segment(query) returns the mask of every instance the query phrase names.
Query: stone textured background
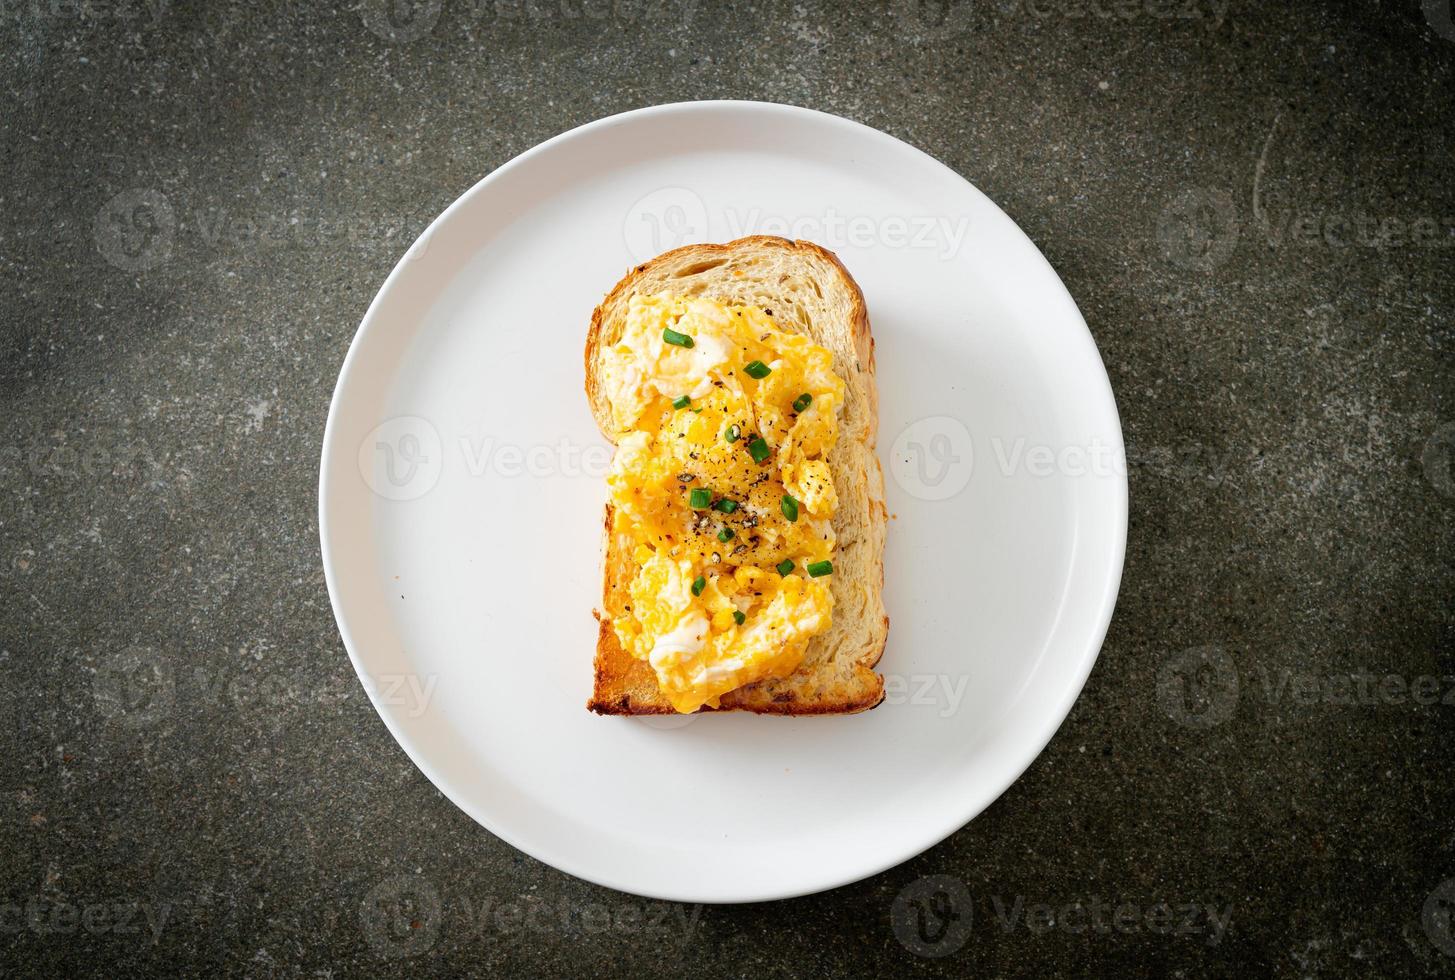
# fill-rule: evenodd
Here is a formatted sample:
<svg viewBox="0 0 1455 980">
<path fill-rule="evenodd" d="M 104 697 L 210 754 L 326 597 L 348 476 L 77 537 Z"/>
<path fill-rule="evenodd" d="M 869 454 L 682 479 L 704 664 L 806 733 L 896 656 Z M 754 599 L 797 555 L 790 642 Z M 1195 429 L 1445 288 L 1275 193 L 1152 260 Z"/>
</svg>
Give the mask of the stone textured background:
<svg viewBox="0 0 1455 980">
<path fill-rule="evenodd" d="M 1455 29 L 1448 0 L 1276 4 L 1239 0 L 977 0 L 969 4 L 688 3 L 684 0 L 460 0 L 391 4 L 0 0 L 0 388 L 5 424 L 0 456 L 0 970 L 28 975 L 437 973 L 678 976 L 923 975 L 1449 975 L 1455 968 L 1455 703 L 1455 485 L 1454 284 Z M 318 558 L 315 487 L 323 421 L 335 378 L 360 315 L 399 255 L 431 218 L 484 174 L 543 139 L 606 114 L 654 103 L 715 96 L 793 102 L 851 117 L 925 148 L 994 198 L 1045 252 L 1082 308 L 1112 376 L 1130 449 L 1131 532 L 1119 608 L 1087 690 L 1047 751 L 998 803 L 939 847 L 873 879 L 810 898 L 751 907 L 660 907 L 573 880 L 497 841 L 441 797 L 398 749 L 353 678 L 329 609 Z M 938 887 L 972 927 L 929 947 L 906 929 L 906 902 Z M 1182 934 L 1156 930 L 1159 903 L 1226 910 L 1227 932 Z M 1126 928 L 1089 928 L 1096 905 L 1127 905 Z"/>
</svg>

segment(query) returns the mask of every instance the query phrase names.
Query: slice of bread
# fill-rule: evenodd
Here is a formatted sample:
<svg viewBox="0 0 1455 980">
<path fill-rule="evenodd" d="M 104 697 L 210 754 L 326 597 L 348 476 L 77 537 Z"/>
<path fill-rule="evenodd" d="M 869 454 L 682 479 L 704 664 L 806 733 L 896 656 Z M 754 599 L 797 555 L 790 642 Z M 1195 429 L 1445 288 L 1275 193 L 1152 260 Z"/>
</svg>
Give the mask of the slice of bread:
<svg viewBox="0 0 1455 980">
<path fill-rule="evenodd" d="M 835 255 L 813 243 L 754 235 L 725 244 L 692 245 L 669 251 L 631 270 L 606 296 L 593 313 L 585 351 L 586 389 L 594 417 L 606 437 L 615 443 L 618 434 L 601 380 L 600 356 L 622 337 L 630 296 L 660 294 L 702 296 L 727 304 L 751 305 L 770 310 L 783 329 L 798 331 L 833 353 L 835 370 L 846 384 L 837 440 L 827 459 L 840 502 L 832 522 L 837 536 L 832 591 L 834 602 L 831 628 L 811 640 L 803 662 L 792 675 L 748 685 L 722 696 L 720 709 L 777 714 L 846 714 L 874 707 L 883 699 L 883 679 L 874 670 L 887 639 L 888 621 L 882 602 L 883 554 L 887 520 L 881 467 L 875 452 L 877 421 L 874 345 L 862 292 Z M 621 647 L 611 619 L 622 612 L 637 565 L 611 534 L 612 514 L 608 503 L 606 517 L 603 609 L 596 614 L 599 621 L 594 690 L 587 707 L 599 713 L 637 715 L 676 713 L 659 690 L 653 668 Z"/>
</svg>

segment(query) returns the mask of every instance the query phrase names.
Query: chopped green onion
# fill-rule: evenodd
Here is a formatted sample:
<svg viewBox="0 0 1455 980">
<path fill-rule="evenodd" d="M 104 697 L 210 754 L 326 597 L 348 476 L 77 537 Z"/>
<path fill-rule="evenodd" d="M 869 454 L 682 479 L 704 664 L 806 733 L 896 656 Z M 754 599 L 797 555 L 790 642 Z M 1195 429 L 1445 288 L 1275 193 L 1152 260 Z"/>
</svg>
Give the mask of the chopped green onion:
<svg viewBox="0 0 1455 980">
<path fill-rule="evenodd" d="M 741 625 L 745 622 L 746 616 L 741 610 L 734 610 L 732 615 L 736 624 Z"/>
<path fill-rule="evenodd" d="M 740 427 L 736 424 L 732 424 L 727 427 L 724 434 L 724 438 L 726 442 L 731 443 L 735 442 L 740 436 L 741 432 Z"/>
<path fill-rule="evenodd" d="M 760 360 L 755 360 L 748 363 L 743 369 L 746 374 L 755 379 L 761 380 L 771 373 L 771 369 Z"/>
<path fill-rule="evenodd" d="M 700 596 L 704 590 L 706 585 L 705 577 L 699 576 L 693 582 L 691 586 L 691 591 L 694 596 Z"/>
<path fill-rule="evenodd" d="M 785 576 L 794 570 L 794 562 L 790 559 L 786 559 L 775 567 L 781 576 Z"/>
<path fill-rule="evenodd" d="M 687 407 L 691 404 L 690 396 L 684 395 L 671 402 L 674 409 L 682 409 Z"/>
<path fill-rule="evenodd" d="M 832 573 L 833 569 L 831 561 L 827 560 L 810 563 L 805 567 L 811 577 L 820 577 L 828 575 Z"/>
<path fill-rule="evenodd" d="M 808 393 L 804 393 L 794 400 L 792 407 L 795 412 L 802 413 L 812 402 L 812 395 Z"/>
<path fill-rule="evenodd" d="M 730 528 L 725 527 L 720 529 L 717 535 L 717 539 L 721 542 L 725 543 L 729 541 L 735 536 L 735 532 Z"/>
<path fill-rule="evenodd" d="M 713 509 L 717 510 L 723 513 L 730 514 L 734 512 L 738 509 L 739 505 L 737 501 L 726 498 L 722 498 L 713 505 Z"/>
<path fill-rule="evenodd" d="M 771 450 L 765 440 L 761 437 L 757 437 L 750 442 L 747 447 L 750 455 L 756 463 L 760 464 L 766 461 L 771 454 Z"/>
<path fill-rule="evenodd" d="M 786 519 L 791 522 L 797 521 L 799 514 L 799 503 L 792 495 L 784 494 L 781 500 L 780 507 L 781 511 Z"/>
<path fill-rule="evenodd" d="M 663 335 L 663 339 L 665 343 L 689 349 L 694 347 L 694 341 L 691 336 L 677 332 L 669 328 L 664 328 Z"/>
<path fill-rule="evenodd" d="M 712 495 L 710 490 L 706 488 L 695 488 L 690 491 L 689 498 L 689 504 L 692 509 L 702 509 L 707 508 L 710 504 Z"/>
</svg>

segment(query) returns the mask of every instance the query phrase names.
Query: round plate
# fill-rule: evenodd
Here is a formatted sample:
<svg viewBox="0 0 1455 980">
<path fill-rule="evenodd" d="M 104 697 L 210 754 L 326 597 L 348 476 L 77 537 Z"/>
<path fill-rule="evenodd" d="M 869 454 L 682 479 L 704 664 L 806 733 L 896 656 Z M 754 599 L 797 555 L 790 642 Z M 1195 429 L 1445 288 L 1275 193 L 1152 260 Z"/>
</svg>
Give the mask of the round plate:
<svg viewBox="0 0 1455 980">
<path fill-rule="evenodd" d="M 1124 553 L 1127 509 L 1122 433 L 1107 376 L 1085 324 L 1056 274 L 1016 225 L 964 179 L 906 143 L 842 118 L 777 104 L 710 102 L 660 106 L 603 119 L 547 141 L 495 171 L 444 211 L 390 274 L 365 316 L 339 376 L 324 439 L 320 492 L 322 553 L 332 605 L 352 661 L 383 720 L 418 768 L 461 809 L 516 848 L 571 874 L 627 892 L 677 901 L 734 902 L 793 897 L 854 881 L 906 860 L 961 827 L 1003 792 L 1043 748 L 1069 710 L 1093 664 L 1114 607 Z M 589 714 L 608 446 L 592 423 L 583 389 L 583 348 L 591 309 L 631 265 L 684 242 L 729 240 L 753 232 L 811 239 L 837 252 L 865 293 L 877 346 L 881 452 L 890 518 L 883 590 L 892 626 L 881 663 L 888 697 L 876 710 L 848 717 L 786 718 L 734 714 L 632 720 Z"/>
</svg>

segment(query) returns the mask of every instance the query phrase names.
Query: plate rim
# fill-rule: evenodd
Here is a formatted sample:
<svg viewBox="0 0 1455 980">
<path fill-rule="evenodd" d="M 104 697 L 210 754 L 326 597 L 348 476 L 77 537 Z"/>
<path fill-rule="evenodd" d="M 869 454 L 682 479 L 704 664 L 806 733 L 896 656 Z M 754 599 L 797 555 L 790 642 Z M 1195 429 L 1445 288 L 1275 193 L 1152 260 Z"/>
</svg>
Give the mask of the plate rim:
<svg viewBox="0 0 1455 980">
<path fill-rule="evenodd" d="M 1115 474 L 1112 552 L 1103 594 L 1097 598 L 1096 628 L 1088 633 L 1079 661 L 1079 674 L 1043 718 L 1036 738 L 1025 742 L 1022 756 L 1011 769 L 1014 774 L 1001 787 L 963 814 L 958 808 L 930 837 L 906 852 L 896 847 L 882 852 L 889 855 L 860 865 L 832 865 L 843 870 L 828 872 L 786 888 L 741 887 L 726 895 L 720 892 L 668 893 L 591 871 L 545 847 L 524 845 L 514 834 L 501 830 L 472 806 L 461 801 L 391 719 L 365 669 L 344 616 L 334 564 L 328 510 L 331 462 L 338 453 L 340 402 L 367 333 L 374 329 L 376 311 L 416 255 L 416 248 L 487 186 L 564 142 L 651 116 L 731 109 L 799 116 L 846 129 L 872 140 L 889 141 L 954 177 L 1013 227 L 1058 286 L 1082 329 L 1079 335 L 1101 369 L 1099 380 L 1115 427 L 1116 449 L 1125 459 L 1125 433 L 1103 356 L 1074 298 L 1038 246 L 1012 218 L 965 177 L 918 146 L 864 123 L 823 111 L 791 104 L 752 100 L 718 99 L 664 103 L 618 112 L 573 127 L 528 148 L 483 176 L 452 201 L 402 253 L 367 307 L 351 339 L 331 395 L 320 450 L 318 494 L 319 545 L 330 608 L 354 672 L 375 711 L 398 746 L 436 790 L 487 832 L 532 858 L 571 876 L 624 893 L 667 901 L 710 904 L 738 904 L 789 899 L 823 892 L 873 877 L 929 851 L 980 816 L 1020 779 L 1060 730 L 1096 665 L 1113 616 L 1124 570 L 1129 519 L 1129 484 L 1125 468 Z"/>
</svg>

